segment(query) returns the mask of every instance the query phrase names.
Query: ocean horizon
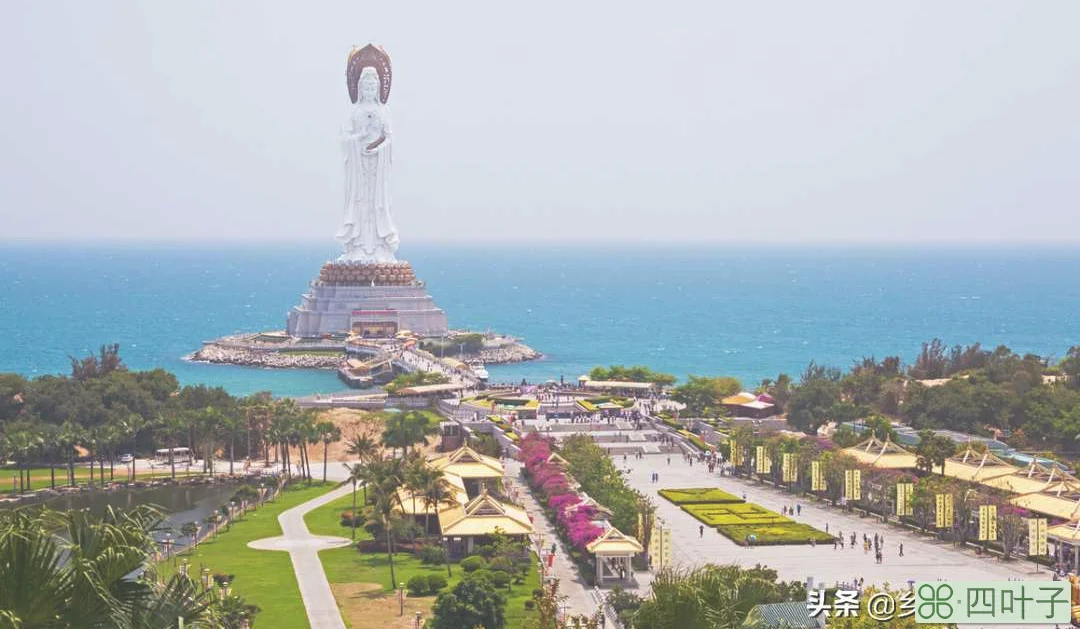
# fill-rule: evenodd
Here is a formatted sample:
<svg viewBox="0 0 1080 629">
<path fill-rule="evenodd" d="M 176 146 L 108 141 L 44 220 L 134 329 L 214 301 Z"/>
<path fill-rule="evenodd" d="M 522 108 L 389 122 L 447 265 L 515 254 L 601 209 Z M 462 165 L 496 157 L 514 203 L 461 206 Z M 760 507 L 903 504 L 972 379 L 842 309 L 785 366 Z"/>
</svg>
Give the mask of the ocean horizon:
<svg viewBox="0 0 1080 629">
<path fill-rule="evenodd" d="M 1008 345 L 1017 352 L 1059 357 L 1080 341 L 1080 247 L 1048 244 L 821 245 L 605 242 L 552 243 L 527 241 L 500 244 L 407 242 L 398 257 L 409 261 L 456 329 L 491 330 L 515 336 L 546 356 L 542 361 L 489 367 L 493 379 L 502 381 L 574 379 L 595 365 L 640 364 L 677 375 L 734 375 L 748 387 L 784 371 L 796 377 L 810 360 L 843 368 L 865 356 L 899 355 L 906 363 L 914 359 L 922 342 L 938 337 L 948 344 Z M 220 385 L 237 395 L 266 389 L 283 396 L 335 392 L 344 388 L 332 372 L 271 370 L 193 363 L 182 360 L 205 341 L 232 333 L 283 329 L 286 315 L 325 261 L 338 255 L 333 242 L 62 242 L 15 241 L 0 244 L 0 371 L 32 376 L 69 371 L 68 356 L 80 356 L 106 343 L 120 343 L 123 360 L 133 369 L 161 367 L 177 374 L 183 384 Z"/>
</svg>

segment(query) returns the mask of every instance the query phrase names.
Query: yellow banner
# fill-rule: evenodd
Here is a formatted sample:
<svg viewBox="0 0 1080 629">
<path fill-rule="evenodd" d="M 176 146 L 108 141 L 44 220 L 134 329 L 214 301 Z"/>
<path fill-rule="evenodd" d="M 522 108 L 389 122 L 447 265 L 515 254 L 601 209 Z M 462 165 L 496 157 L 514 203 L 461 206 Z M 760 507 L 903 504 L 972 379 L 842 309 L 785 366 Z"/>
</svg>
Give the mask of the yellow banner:
<svg viewBox="0 0 1080 629">
<path fill-rule="evenodd" d="M 845 471 L 845 482 L 844 495 L 847 500 L 853 501 L 857 501 L 861 500 L 861 470 L 856 469 Z"/>
<path fill-rule="evenodd" d="M 1030 518 L 1028 521 L 1028 554 L 1032 556 L 1044 556 L 1048 554 L 1047 543 L 1047 519 L 1043 518 Z"/>
<path fill-rule="evenodd" d="M 760 445 L 756 447 L 755 466 L 756 472 L 760 475 L 765 475 L 771 473 L 771 461 L 766 450 L 766 446 Z"/>
<path fill-rule="evenodd" d="M 811 473 L 812 477 L 811 482 L 811 487 L 812 491 L 826 491 L 826 483 L 822 471 L 820 461 L 812 461 L 811 466 Z"/>
<path fill-rule="evenodd" d="M 738 443 L 735 439 L 729 439 L 729 455 L 730 463 L 734 466 L 739 466 L 743 464 L 743 459 L 741 449 Z"/>
<path fill-rule="evenodd" d="M 900 517 L 909 516 L 913 516 L 913 507 L 912 502 L 914 483 L 897 483 L 896 488 L 896 515 Z"/>
<path fill-rule="evenodd" d="M 798 471 L 797 462 L 794 453 L 784 453 L 782 456 L 782 466 L 783 482 L 788 483 L 796 483 L 798 480 Z"/>
<path fill-rule="evenodd" d="M 951 528 L 953 521 L 953 496 L 950 494 L 936 494 L 935 524 L 937 528 Z"/>
<path fill-rule="evenodd" d="M 998 536 L 997 533 L 997 509 L 996 505 L 986 505 L 987 529 L 987 534 L 986 541 L 996 541 Z"/>
<path fill-rule="evenodd" d="M 985 504 L 979 507 L 979 518 L 978 541 L 984 541 L 988 540 L 988 517 L 987 513 L 988 508 Z"/>
</svg>

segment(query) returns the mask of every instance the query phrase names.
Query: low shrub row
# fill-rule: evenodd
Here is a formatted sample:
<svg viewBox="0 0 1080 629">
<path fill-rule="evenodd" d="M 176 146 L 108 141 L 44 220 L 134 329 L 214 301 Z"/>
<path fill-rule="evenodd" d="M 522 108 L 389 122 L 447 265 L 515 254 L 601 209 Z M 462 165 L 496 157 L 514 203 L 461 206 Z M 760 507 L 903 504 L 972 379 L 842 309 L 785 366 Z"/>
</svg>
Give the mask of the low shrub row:
<svg viewBox="0 0 1080 629">
<path fill-rule="evenodd" d="M 730 525 L 774 524 L 793 521 L 786 517 L 754 504 L 748 503 L 739 503 L 737 504 L 690 504 L 682 505 L 683 510 L 709 526 Z"/>
<path fill-rule="evenodd" d="M 715 526 L 716 530 L 736 543 L 745 543 L 749 536 L 754 535 L 754 545 L 791 545 L 815 543 L 831 543 L 834 537 L 807 524 L 789 521 L 772 524 L 730 524 Z"/>
<path fill-rule="evenodd" d="M 687 489 L 663 489 L 658 491 L 659 495 L 676 505 L 702 503 L 740 503 L 744 502 L 741 498 L 717 488 L 689 488 Z"/>
<path fill-rule="evenodd" d="M 427 575 L 419 574 L 412 577 L 407 581 L 406 586 L 410 596 L 421 596 L 438 593 L 442 589 L 446 587 L 448 583 L 447 578 L 441 574 L 435 573 Z"/>
</svg>

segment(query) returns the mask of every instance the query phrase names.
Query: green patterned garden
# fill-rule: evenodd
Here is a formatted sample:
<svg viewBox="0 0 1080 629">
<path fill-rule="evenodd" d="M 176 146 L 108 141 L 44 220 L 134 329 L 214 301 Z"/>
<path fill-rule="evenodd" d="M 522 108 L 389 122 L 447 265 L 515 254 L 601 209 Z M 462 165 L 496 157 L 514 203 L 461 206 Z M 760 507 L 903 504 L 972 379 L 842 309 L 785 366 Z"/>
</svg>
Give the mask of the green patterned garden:
<svg viewBox="0 0 1080 629">
<path fill-rule="evenodd" d="M 731 494 L 718 489 L 697 488 L 693 489 L 665 489 L 657 491 L 661 496 L 675 504 L 707 526 L 714 528 L 720 533 L 737 543 L 743 544 L 752 539 L 754 545 L 773 545 L 827 543 L 832 542 L 832 536 L 809 525 L 799 522 L 753 503 L 749 503 Z"/>
</svg>

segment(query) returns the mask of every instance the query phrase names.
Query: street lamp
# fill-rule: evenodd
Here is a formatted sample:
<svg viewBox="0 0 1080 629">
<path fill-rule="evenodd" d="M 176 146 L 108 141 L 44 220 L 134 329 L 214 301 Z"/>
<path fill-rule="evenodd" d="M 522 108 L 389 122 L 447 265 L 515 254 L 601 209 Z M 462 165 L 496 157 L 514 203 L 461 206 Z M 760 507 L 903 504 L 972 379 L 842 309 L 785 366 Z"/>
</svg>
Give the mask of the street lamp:
<svg viewBox="0 0 1080 629">
<path fill-rule="evenodd" d="M 171 532 L 165 534 L 165 539 L 163 540 L 163 544 L 165 551 L 167 560 L 172 558 L 172 547 L 173 543 L 172 536 Z M 175 566 L 175 558 L 173 562 Z"/>
<path fill-rule="evenodd" d="M 203 567 L 201 574 L 201 581 L 205 590 L 209 590 L 210 586 L 211 574 L 210 569 Z"/>
<path fill-rule="evenodd" d="M 185 558 L 182 561 L 179 570 L 179 572 L 182 576 L 187 577 L 189 573 L 189 560 Z"/>
<path fill-rule="evenodd" d="M 399 615 L 404 616 L 404 601 L 405 587 L 405 583 L 399 583 Z"/>
</svg>

